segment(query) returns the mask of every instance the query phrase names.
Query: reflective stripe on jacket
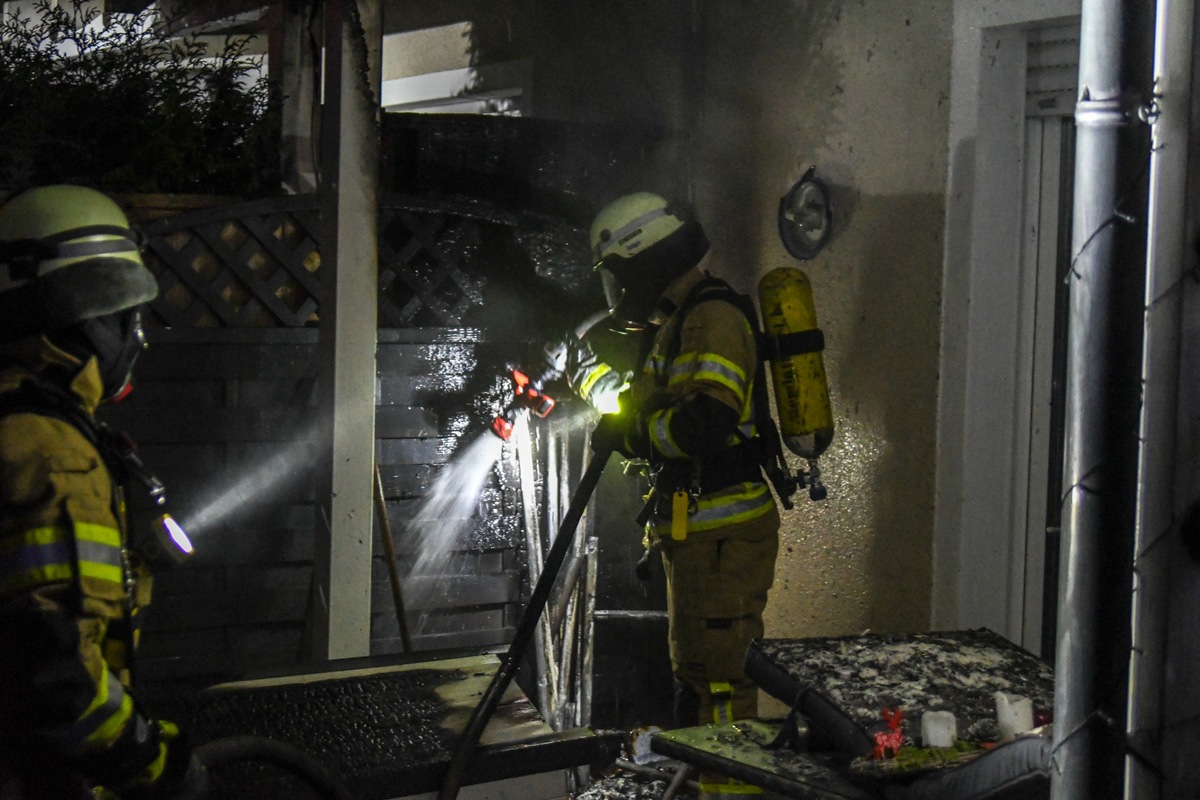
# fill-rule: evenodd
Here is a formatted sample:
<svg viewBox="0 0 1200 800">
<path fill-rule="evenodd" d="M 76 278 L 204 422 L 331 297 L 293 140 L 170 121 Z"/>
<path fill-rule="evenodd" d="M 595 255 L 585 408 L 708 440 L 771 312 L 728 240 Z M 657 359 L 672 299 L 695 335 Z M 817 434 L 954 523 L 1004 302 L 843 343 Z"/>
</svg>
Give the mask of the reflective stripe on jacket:
<svg viewBox="0 0 1200 800">
<path fill-rule="evenodd" d="M 128 649 L 110 637 L 114 627 L 124 627 L 129 605 L 123 544 L 125 530 L 112 477 L 100 454 L 79 429 L 61 418 L 23 411 L 0 415 L 0 610 L 23 630 L 44 632 L 27 658 L 10 661 L 0 652 L 6 681 L 0 687 L 0 712 L 5 728 L 0 735 L 23 740 L 34 734 L 56 742 L 64 752 L 79 755 L 83 764 L 114 786 L 133 780 L 155 780 L 162 772 L 165 747 L 161 745 L 157 724 L 142 717 L 119 677 L 126 664 L 106 661 L 105 652 L 119 653 Z M 67 381 L 84 414 L 93 415 L 103 393 L 96 359 L 82 363 L 41 337 L 0 346 L 0 392 L 14 391 L 26 380 Z M 21 642 L 11 642 L 12 651 L 24 650 Z"/>
<path fill-rule="evenodd" d="M 705 395 L 737 412 L 737 425 L 723 440 L 731 448 L 755 436 L 752 395 L 755 371 L 760 367 L 753 328 L 740 309 L 726 300 L 714 299 L 697 302 L 682 319 L 678 311 L 659 327 L 640 374 L 631 387 L 634 405 L 642 415 L 641 423 L 656 454 L 664 459 L 684 459 L 694 456 L 670 436 L 672 420 L 685 402 L 697 395 Z M 774 506 L 774 498 L 766 483 L 759 481 L 740 481 L 699 496 L 688 518 L 687 532 L 709 531 L 754 519 L 768 513 Z M 694 269 L 669 286 L 665 297 L 676 309 L 705 275 Z M 647 525 L 651 534 L 670 535 L 670 520 L 655 518 Z M 672 358 L 671 349 L 678 340 L 678 351 Z M 660 486 L 657 491 L 671 490 Z"/>
<path fill-rule="evenodd" d="M 116 528 L 94 523 L 74 521 L 73 526 L 59 525 L 30 528 L 0 537 L 0 595 L 58 582 L 71 582 L 77 578 L 92 584 L 106 584 L 124 587 L 124 575 L 120 531 Z"/>
<path fill-rule="evenodd" d="M 116 515 L 113 480 L 99 453 L 78 429 L 63 419 L 31 413 L 14 413 L 0 416 L 0 552 L 0 593 L 27 590 L 43 585 L 78 580 L 86 611 L 112 619 L 123 615 L 126 593 L 121 552 L 123 524 Z M 84 413 L 93 414 L 101 398 L 102 384 L 94 358 L 84 365 L 41 338 L 41 347 L 19 352 L 16 362 L 0 368 L 0 393 L 16 390 L 23 381 L 36 379 L 40 371 L 55 366 L 79 371 L 70 386 Z M 5 346 L 0 356 L 9 355 L 11 346 Z"/>
</svg>

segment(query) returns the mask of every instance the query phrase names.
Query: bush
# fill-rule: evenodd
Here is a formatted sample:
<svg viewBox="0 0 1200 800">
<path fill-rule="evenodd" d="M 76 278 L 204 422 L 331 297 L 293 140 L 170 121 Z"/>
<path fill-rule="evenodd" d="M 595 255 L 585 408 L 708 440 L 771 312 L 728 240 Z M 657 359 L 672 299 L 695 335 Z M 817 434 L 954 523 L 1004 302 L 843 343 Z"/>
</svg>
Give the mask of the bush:
<svg viewBox="0 0 1200 800">
<path fill-rule="evenodd" d="M 152 7 L 137 14 L 113 15 L 101 26 L 96 9 L 83 0 L 53 6 L 46 0 L 40 0 L 28 17 L 12 11 L 0 21 L 0 187 L 12 189 L 47 183 L 79 183 L 114 192 L 179 193 L 260 196 L 279 193 L 278 135 L 266 80 L 253 78 L 259 64 L 246 56 L 247 37 L 226 37 L 223 48 L 215 52 L 195 36 L 174 38 Z"/>
</svg>

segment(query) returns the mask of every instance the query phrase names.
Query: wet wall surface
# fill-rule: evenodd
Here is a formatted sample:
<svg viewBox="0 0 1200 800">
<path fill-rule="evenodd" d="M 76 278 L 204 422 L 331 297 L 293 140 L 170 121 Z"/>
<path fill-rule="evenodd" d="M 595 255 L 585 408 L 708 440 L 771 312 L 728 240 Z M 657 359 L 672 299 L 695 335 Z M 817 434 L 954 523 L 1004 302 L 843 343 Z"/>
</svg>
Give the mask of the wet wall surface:
<svg viewBox="0 0 1200 800">
<path fill-rule="evenodd" d="M 929 622 L 933 493 L 947 111 L 950 2 L 917 2 L 886 5 L 852 2 L 773 2 L 753 16 L 721 4 L 705 6 L 700 37 L 703 79 L 695 89 L 702 132 L 693 180 L 702 217 L 708 220 L 718 272 L 748 291 L 771 268 L 790 265 L 804 269 L 812 280 L 818 321 L 826 336 L 825 360 L 838 433 L 821 463 L 830 499 L 817 505 L 804 500 L 784 516 L 780 557 L 767 615 L 767 635 L 792 637 L 925 629 Z M 809 263 L 792 259 L 779 240 L 775 216 L 779 200 L 811 165 L 830 188 L 834 217 L 829 247 Z"/>
</svg>

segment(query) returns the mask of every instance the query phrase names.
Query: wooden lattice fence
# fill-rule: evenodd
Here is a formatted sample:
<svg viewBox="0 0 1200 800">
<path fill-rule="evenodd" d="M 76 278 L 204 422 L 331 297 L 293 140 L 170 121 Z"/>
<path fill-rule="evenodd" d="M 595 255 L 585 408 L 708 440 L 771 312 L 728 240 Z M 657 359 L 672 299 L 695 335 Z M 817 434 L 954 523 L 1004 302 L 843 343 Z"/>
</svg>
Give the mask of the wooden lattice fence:
<svg viewBox="0 0 1200 800">
<path fill-rule="evenodd" d="M 151 324 L 174 328 L 252 327 L 263 328 L 316 326 L 322 294 L 320 198 L 313 194 L 263 200 L 187 213 L 147 223 L 141 227 L 148 240 L 147 263 L 159 280 L 160 294 L 151 304 Z M 401 199 L 391 199 L 380 208 L 378 326 L 392 328 L 459 326 L 468 310 L 483 303 L 484 277 L 465 272 L 456 258 L 465 241 L 477 236 L 475 219 L 468 215 L 418 209 Z"/>
</svg>

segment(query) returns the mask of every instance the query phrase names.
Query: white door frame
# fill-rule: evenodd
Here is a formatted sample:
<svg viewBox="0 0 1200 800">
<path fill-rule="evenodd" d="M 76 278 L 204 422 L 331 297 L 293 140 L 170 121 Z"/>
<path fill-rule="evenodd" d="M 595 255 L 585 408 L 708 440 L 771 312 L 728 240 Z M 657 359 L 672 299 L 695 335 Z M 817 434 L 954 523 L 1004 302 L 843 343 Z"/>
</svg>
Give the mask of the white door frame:
<svg viewBox="0 0 1200 800">
<path fill-rule="evenodd" d="M 1027 542 L 1031 349 L 1021 345 L 1029 334 L 1036 291 L 1030 289 L 1032 278 L 1022 272 L 1024 182 L 1026 31 L 1032 27 L 1067 22 L 1079 16 L 1080 0 L 958 0 L 955 7 L 951 81 L 949 163 L 943 290 L 931 627 L 935 629 L 987 627 L 1037 651 L 1026 632 Z"/>
</svg>

